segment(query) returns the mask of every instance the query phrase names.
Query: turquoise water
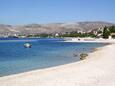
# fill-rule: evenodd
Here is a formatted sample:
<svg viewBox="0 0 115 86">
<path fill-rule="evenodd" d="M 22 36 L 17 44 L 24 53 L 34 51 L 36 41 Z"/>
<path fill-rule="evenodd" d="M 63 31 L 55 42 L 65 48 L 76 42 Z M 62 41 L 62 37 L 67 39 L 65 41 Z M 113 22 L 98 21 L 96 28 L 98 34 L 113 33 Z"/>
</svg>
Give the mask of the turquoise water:
<svg viewBox="0 0 115 86">
<path fill-rule="evenodd" d="M 14 74 L 28 71 L 33 70 L 45 68 L 61 65 L 70 63 L 75 62 L 80 60 L 79 58 L 79 54 L 84 52 L 89 53 L 87 52 L 92 52 L 94 48 L 100 47 L 105 45 L 106 44 L 92 43 L 71 43 L 63 42 L 63 39 L 53 39 L 55 38 L 49 39 L 40 39 L 35 38 L 37 39 L 0 39 L 0 76 L 4 76 Z M 28 42 L 32 44 L 32 48 L 24 48 L 24 43 L 25 43 Z M 75 56 L 76 55 L 78 56 Z"/>
</svg>

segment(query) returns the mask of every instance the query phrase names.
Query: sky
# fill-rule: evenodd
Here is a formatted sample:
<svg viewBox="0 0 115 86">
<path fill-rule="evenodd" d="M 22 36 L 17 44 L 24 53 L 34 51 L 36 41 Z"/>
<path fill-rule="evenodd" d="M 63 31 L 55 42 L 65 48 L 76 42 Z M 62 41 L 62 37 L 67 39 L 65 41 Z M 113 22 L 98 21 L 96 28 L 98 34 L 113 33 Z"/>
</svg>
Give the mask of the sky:
<svg viewBox="0 0 115 86">
<path fill-rule="evenodd" d="M 108 22 L 115 23 L 115 0 L 0 0 L 0 23 L 3 24 L 8 24 L 17 25 L 37 23 L 41 24 L 42 23 L 54 23 L 71 22 L 88 21 L 104 21 Z"/>
</svg>

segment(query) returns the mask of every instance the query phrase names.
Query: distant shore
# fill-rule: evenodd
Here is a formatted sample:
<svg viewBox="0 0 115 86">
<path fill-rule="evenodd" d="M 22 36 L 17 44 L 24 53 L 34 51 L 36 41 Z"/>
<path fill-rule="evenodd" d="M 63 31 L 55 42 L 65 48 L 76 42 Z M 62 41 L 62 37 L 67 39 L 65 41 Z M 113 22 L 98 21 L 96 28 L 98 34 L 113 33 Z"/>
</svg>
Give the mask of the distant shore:
<svg viewBox="0 0 115 86">
<path fill-rule="evenodd" d="M 65 65 L 55 67 L 44 69 L 28 72 L 14 75 L 2 77 L 0 77 L 0 85 L 3 86 L 114 86 L 115 84 L 115 63 L 114 59 L 115 53 L 115 44 L 111 44 L 104 47 L 100 48 L 96 51 L 90 54 L 89 53 L 88 59 L 81 61 Z"/>
<path fill-rule="evenodd" d="M 82 42 L 95 43 L 115 43 L 115 39 L 109 39 L 97 38 L 64 38 L 64 41 L 67 42 Z"/>
</svg>

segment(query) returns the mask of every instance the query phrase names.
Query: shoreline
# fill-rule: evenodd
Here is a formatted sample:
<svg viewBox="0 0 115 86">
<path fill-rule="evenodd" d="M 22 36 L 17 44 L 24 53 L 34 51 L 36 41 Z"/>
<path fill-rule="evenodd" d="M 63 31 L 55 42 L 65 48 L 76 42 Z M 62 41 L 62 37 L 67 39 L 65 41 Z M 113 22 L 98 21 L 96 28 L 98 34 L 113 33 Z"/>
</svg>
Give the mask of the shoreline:
<svg viewBox="0 0 115 86">
<path fill-rule="evenodd" d="M 34 72 L 44 71 L 48 69 L 49 70 L 50 69 L 54 69 L 59 67 L 59 68 L 67 65 L 75 63 L 78 63 L 84 60 L 81 60 L 74 62 L 60 65 L 46 68 L 41 69 L 37 69 L 23 72 L 11 74 L 3 76 L 0 76 L 0 78 L 4 77 L 2 78 L 7 77 L 11 77 L 20 75 L 29 73 Z M 88 53 L 87 52 L 88 56 L 86 57 L 87 60 L 87 57 L 91 54 L 99 50 L 104 47 L 112 44 L 113 43 L 106 43 L 104 44 L 108 44 L 107 45 L 96 48 L 95 48 L 91 51 Z M 91 56 L 91 58 L 92 58 L 92 57 Z"/>
<path fill-rule="evenodd" d="M 100 76 L 102 75 L 101 79 L 102 77 L 103 79 L 103 74 L 107 74 L 106 73 L 107 70 L 104 72 L 105 71 L 100 69 L 101 65 L 103 69 L 103 67 L 106 69 L 107 61 L 109 61 L 107 53 L 108 51 L 110 55 L 109 55 L 113 60 L 114 51 L 113 54 L 110 50 L 115 48 L 115 44 L 110 44 L 112 45 L 107 45 L 103 47 L 97 48 L 98 50 L 95 51 L 91 53 L 89 53 L 88 59 L 72 63 L 59 66 L 49 68 L 45 69 L 41 69 L 28 72 L 17 74 L 1 77 L 0 78 L 0 85 L 5 86 L 38 86 L 36 85 L 45 86 L 54 86 L 54 83 L 57 86 L 62 86 L 61 83 L 63 83 L 63 86 L 77 86 L 75 85 L 82 86 L 90 86 L 91 83 L 86 84 L 86 82 L 90 82 L 92 81 L 92 79 L 97 82 L 97 78 L 99 81 L 100 79 L 100 77 L 98 78 L 98 73 L 99 75 Z M 105 60 L 105 63 L 104 63 L 106 66 L 103 66 L 103 65 L 99 62 L 104 62 Z M 91 80 L 87 79 L 88 76 L 92 77 Z M 70 81 L 68 85 L 66 81 Z M 92 86 L 98 86 L 94 84 L 95 85 L 91 85 Z M 91 70 L 93 69 L 97 71 L 95 71 Z M 82 81 L 83 78 L 84 84 Z M 112 85 L 108 85 L 106 86 L 110 86 Z M 115 66 L 114 64 L 111 65 Z M 112 84 L 114 82 L 113 80 Z M 105 59 L 103 58 L 106 57 Z M 111 63 L 112 59 L 110 62 Z M 98 68 L 96 67 L 100 67 L 99 68 Z M 112 67 L 108 68 L 109 69 Z M 100 71 L 101 73 L 98 72 Z M 113 77 L 115 78 L 114 75 Z M 108 82 L 103 82 L 106 83 Z M 98 85 L 101 86 L 103 85 Z M 114 70 L 113 72 L 115 72 Z M 93 71 L 93 75 L 92 73 Z M 114 84 L 115 86 L 115 83 Z"/>
<path fill-rule="evenodd" d="M 115 43 L 115 39 L 106 39 L 100 38 L 102 39 L 94 38 L 64 38 L 64 42 L 72 42 L 81 43 L 79 42 L 84 43 Z"/>
</svg>

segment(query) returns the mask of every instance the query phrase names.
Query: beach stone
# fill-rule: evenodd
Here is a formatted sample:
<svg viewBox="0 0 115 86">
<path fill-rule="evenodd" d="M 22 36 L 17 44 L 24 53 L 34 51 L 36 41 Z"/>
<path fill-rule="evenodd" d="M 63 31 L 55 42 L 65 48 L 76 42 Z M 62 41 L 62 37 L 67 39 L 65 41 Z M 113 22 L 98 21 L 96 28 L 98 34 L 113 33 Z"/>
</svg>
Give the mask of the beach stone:
<svg viewBox="0 0 115 86">
<path fill-rule="evenodd" d="M 81 53 L 80 56 L 81 61 L 82 60 L 87 59 L 85 58 L 89 55 L 85 53 Z"/>
</svg>

